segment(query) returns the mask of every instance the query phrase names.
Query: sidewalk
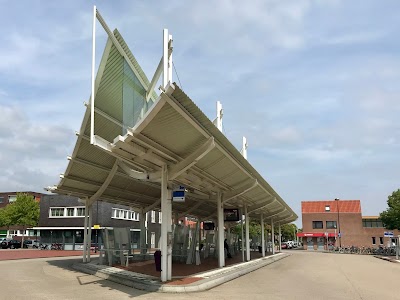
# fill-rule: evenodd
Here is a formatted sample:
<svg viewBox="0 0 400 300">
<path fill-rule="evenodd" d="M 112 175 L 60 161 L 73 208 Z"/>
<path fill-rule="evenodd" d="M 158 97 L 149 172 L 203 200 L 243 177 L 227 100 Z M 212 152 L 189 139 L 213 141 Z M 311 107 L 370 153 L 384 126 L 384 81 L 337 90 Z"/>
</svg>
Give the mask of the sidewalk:
<svg viewBox="0 0 400 300">
<path fill-rule="evenodd" d="M 0 261 L 5 260 L 29 259 L 38 258 L 60 257 L 75 256 L 83 256 L 83 251 L 60 250 L 50 250 L 28 249 L 8 249 L 6 250 L 0 250 Z M 95 254 L 94 252 L 91 252 L 91 256 Z"/>
<path fill-rule="evenodd" d="M 79 271 L 138 289 L 154 292 L 155 291 L 170 293 L 178 293 L 195 292 L 207 290 L 224 283 L 256 270 L 291 255 L 287 253 L 279 253 L 277 254 L 252 260 L 248 262 L 240 263 L 222 268 L 214 269 L 199 273 L 186 276 L 174 277 L 172 281 L 164 283 L 161 282 L 159 276 L 157 277 L 145 274 L 129 271 L 114 267 L 110 267 L 103 265 L 99 265 L 95 262 L 89 263 L 78 263 L 73 265 L 73 268 Z"/>
<path fill-rule="evenodd" d="M 396 258 L 391 256 L 386 256 L 374 255 L 374 257 L 384 260 L 395 263 L 400 263 L 400 260 L 396 260 Z"/>
</svg>

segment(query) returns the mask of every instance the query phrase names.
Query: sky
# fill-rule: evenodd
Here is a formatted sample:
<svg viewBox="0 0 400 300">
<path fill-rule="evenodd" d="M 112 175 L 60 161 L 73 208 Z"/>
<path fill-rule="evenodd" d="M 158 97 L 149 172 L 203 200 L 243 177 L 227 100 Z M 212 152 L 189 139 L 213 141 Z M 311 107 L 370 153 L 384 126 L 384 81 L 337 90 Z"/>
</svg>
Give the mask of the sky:
<svg viewBox="0 0 400 300">
<path fill-rule="evenodd" d="M 376 215 L 387 208 L 387 196 L 399 188 L 400 150 L 400 79 L 399 2 L 322 0 L 186 1 L 0 1 L 0 192 L 29 191 L 44 192 L 43 188 L 58 183 L 60 174 L 64 172 L 76 140 L 75 131 L 79 130 L 85 109 L 83 103 L 89 99 L 91 88 L 92 14 L 94 4 L 112 29 L 117 27 L 149 79 L 153 75 L 162 54 L 162 30 L 167 27 L 173 36 L 173 59 L 176 70 L 172 77 L 210 119 L 215 119 L 215 102 L 221 101 L 224 111 L 223 132 L 237 148 L 241 148 L 242 136 L 246 136 L 248 143 L 248 160 L 301 218 L 301 200 L 361 199 L 363 215 Z M 97 22 L 97 64 L 106 42 L 106 35 Z"/>
</svg>

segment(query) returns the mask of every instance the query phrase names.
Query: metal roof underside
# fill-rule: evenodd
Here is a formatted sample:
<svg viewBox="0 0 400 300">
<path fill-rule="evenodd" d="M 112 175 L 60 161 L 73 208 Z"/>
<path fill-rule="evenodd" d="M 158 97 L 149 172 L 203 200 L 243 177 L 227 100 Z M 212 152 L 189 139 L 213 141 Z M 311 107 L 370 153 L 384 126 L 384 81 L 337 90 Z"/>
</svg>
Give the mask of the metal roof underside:
<svg viewBox="0 0 400 300">
<path fill-rule="evenodd" d="M 281 224 L 295 221 L 298 217 L 286 203 L 181 89 L 175 83 L 158 96 L 152 91 L 150 102 L 142 102 L 147 87 L 141 85 L 137 77 L 148 86 L 148 80 L 117 30 L 113 33 L 130 60 L 128 64 L 114 45 L 108 40 L 96 78 L 95 97 L 95 135 L 96 145 L 90 145 L 90 106 L 87 106 L 81 129 L 77 135 L 77 141 L 66 170 L 57 186 L 50 188 L 53 192 L 76 196 L 82 198 L 95 198 L 96 193 L 102 192 L 98 200 L 127 205 L 135 209 L 160 209 L 160 180 L 159 176 L 162 165 L 167 164 L 171 186 L 182 185 L 188 189 L 185 203 L 173 203 L 173 211 L 183 215 L 195 216 L 203 220 L 216 220 L 216 194 L 221 191 L 225 200 L 224 207 L 235 208 L 247 205 L 250 216 L 259 218 L 260 214 Z"/>
</svg>

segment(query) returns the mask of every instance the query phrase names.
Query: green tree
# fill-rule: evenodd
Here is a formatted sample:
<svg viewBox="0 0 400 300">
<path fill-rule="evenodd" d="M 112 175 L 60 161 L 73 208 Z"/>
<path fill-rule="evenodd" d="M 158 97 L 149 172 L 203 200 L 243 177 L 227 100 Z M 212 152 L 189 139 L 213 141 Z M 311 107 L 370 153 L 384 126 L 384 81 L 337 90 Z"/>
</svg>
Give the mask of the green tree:
<svg viewBox="0 0 400 300">
<path fill-rule="evenodd" d="M 292 240 L 296 240 L 296 237 L 297 227 L 295 224 L 291 223 L 289 224 L 283 224 L 281 227 L 281 231 L 282 239 L 285 241 Z"/>
<path fill-rule="evenodd" d="M 387 205 L 388 203 L 388 207 L 385 212 L 380 213 L 380 217 L 384 225 L 387 229 L 400 229 L 400 189 L 396 190 L 392 194 L 388 196 Z"/>
<path fill-rule="evenodd" d="M 7 227 L 9 230 L 10 225 L 12 225 L 11 223 L 10 212 L 9 214 L 10 210 L 8 209 L 8 205 L 5 207 L 0 209 L 0 227 Z"/>
<path fill-rule="evenodd" d="M 29 227 L 35 226 L 38 224 L 39 216 L 39 203 L 34 200 L 33 196 L 28 195 L 23 193 L 18 193 L 16 201 L 6 206 L 6 216 L 8 216 L 10 225 L 17 225 L 22 226 L 23 231 Z M 24 240 L 24 234 L 22 237 L 22 244 Z"/>
</svg>

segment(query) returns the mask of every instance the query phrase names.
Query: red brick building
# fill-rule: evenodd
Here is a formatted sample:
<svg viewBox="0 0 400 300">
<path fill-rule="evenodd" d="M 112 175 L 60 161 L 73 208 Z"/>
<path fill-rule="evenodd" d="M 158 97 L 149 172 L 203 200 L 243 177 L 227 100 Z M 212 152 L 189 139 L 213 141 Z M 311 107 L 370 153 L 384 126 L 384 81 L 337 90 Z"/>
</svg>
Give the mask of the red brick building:
<svg viewBox="0 0 400 300">
<path fill-rule="evenodd" d="M 362 216 L 361 205 L 360 200 L 330 200 L 326 201 L 302 201 L 302 218 L 303 232 L 297 234 L 301 238 L 305 249 L 312 250 L 323 250 L 337 246 L 347 247 L 351 246 L 366 247 L 390 246 L 395 241 L 394 238 L 400 234 L 399 230 L 386 230 L 377 216 Z M 389 236 L 393 234 L 393 238 Z"/>
</svg>

